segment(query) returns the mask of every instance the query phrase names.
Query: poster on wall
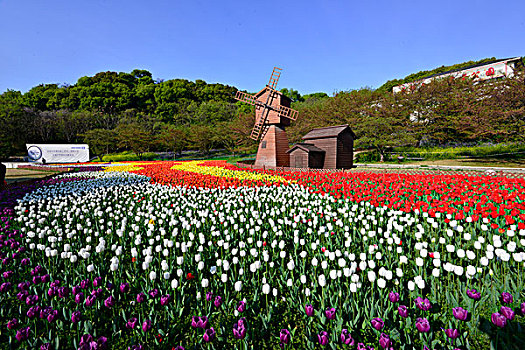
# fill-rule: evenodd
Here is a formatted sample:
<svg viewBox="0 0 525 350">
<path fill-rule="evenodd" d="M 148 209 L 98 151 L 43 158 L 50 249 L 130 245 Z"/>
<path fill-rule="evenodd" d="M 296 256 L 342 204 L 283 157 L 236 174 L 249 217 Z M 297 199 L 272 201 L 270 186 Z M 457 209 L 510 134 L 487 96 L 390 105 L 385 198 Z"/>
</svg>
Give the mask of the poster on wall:
<svg viewBox="0 0 525 350">
<path fill-rule="evenodd" d="M 28 156 L 28 161 L 33 162 L 42 163 L 46 164 L 51 163 L 70 163 L 85 162 L 89 161 L 89 146 L 86 144 L 26 144 Z"/>
</svg>

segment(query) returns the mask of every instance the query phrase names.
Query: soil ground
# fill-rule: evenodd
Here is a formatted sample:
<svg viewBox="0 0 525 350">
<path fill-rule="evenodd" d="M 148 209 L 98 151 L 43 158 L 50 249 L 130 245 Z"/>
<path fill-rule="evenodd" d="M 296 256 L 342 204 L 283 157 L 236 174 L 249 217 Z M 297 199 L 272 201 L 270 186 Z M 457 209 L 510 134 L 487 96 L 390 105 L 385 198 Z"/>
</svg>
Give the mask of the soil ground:
<svg viewBox="0 0 525 350">
<path fill-rule="evenodd" d="M 19 182 L 37 179 L 43 178 L 47 176 L 52 175 L 58 173 L 55 171 L 48 171 L 40 170 L 8 168 L 6 172 L 6 177 L 5 181 L 9 184 Z"/>
</svg>

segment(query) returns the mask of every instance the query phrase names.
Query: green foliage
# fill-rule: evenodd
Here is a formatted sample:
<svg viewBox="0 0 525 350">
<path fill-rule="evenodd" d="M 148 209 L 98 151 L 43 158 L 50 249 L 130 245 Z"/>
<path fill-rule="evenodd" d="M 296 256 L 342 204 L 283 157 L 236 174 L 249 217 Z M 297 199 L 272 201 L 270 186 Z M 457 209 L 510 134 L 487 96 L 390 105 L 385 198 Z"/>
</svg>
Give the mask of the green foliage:
<svg viewBox="0 0 525 350">
<path fill-rule="evenodd" d="M 176 153 L 180 153 L 185 148 L 188 143 L 188 133 L 186 129 L 167 124 L 165 124 L 162 128 L 157 138 L 160 145 L 166 149 L 166 150 L 170 150 Z"/>
<path fill-rule="evenodd" d="M 22 103 L 22 96 L 20 92 L 11 90 L 8 91 L 0 95 L 0 160 L 6 159 L 17 151 L 24 147 L 27 134 L 24 129 L 28 126 L 27 114 L 24 111 Z"/>
<path fill-rule="evenodd" d="M 298 91 L 293 89 L 282 88 L 280 91 L 281 92 L 286 96 L 292 99 L 293 101 L 298 102 L 304 102 L 304 99 Z"/>
<path fill-rule="evenodd" d="M 89 145 L 91 153 L 97 156 L 101 159 L 102 153 L 108 153 L 115 148 L 117 140 L 117 136 L 116 132 L 112 130 L 100 129 L 93 129 L 88 131 L 82 135 L 85 143 Z"/>
<path fill-rule="evenodd" d="M 404 78 L 400 79 L 389 80 L 377 89 L 377 90 L 385 92 L 392 92 L 392 88 L 395 86 L 419 80 L 436 74 L 440 74 L 449 71 L 462 69 L 471 66 L 484 63 L 488 63 L 496 60 L 495 56 L 490 58 L 486 58 L 476 61 L 469 61 L 453 65 L 447 66 L 443 66 L 427 71 L 422 71 L 415 73 L 409 75 Z"/>
<path fill-rule="evenodd" d="M 148 152 L 153 145 L 153 136 L 152 134 L 145 124 L 142 124 L 138 122 L 133 122 L 129 123 L 123 123 L 119 125 L 116 129 L 117 136 L 118 146 L 133 151 L 141 160 L 143 154 Z"/>
<path fill-rule="evenodd" d="M 105 162 L 116 162 L 127 161 L 150 160 L 154 160 L 158 158 L 158 154 L 151 152 L 142 153 L 140 156 L 130 151 L 126 151 L 121 153 L 104 155 L 101 160 Z"/>
<path fill-rule="evenodd" d="M 507 143 L 509 144 L 483 145 L 476 146 L 450 147 L 443 148 L 439 147 L 426 148 L 406 147 L 402 147 L 392 150 L 393 158 L 397 157 L 399 155 L 403 156 L 406 158 L 421 158 L 425 160 L 453 159 L 468 158 L 508 158 L 515 157 L 521 153 L 525 153 L 525 144 L 517 143 Z"/>
</svg>

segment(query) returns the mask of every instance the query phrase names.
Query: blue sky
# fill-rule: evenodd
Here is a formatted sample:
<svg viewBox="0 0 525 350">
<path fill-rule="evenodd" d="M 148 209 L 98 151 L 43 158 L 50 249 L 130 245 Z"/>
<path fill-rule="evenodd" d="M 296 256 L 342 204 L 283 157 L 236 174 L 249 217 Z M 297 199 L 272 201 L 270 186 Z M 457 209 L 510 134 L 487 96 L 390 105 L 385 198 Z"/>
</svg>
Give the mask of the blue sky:
<svg viewBox="0 0 525 350">
<path fill-rule="evenodd" d="M 135 68 L 148 69 L 155 78 L 167 79 L 180 78 L 228 84 L 250 91 L 258 91 L 267 83 L 274 65 L 284 69 L 278 88 L 293 88 L 304 94 L 321 91 L 331 93 L 368 86 L 377 87 L 389 79 L 400 78 L 417 71 L 488 57 L 504 58 L 525 55 L 525 0 L 510 0 L 505 2 L 483 1 L 402 1 L 381 0 L 361 1 L 273 1 L 213 1 L 191 0 L 180 1 L 92 0 L 87 1 L 73 0 L 0 0 L 0 93 L 10 89 L 25 91 L 41 83 L 75 83 L 80 77 L 108 70 L 129 72 Z"/>
</svg>

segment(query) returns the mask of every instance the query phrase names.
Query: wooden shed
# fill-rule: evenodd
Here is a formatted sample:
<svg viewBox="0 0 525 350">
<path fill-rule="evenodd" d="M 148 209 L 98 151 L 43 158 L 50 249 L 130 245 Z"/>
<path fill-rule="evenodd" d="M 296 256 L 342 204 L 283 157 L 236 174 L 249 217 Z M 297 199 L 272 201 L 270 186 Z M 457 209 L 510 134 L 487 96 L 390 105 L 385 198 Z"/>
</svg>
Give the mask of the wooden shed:
<svg viewBox="0 0 525 350">
<path fill-rule="evenodd" d="M 321 169 L 324 165 L 325 151 L 319 148 L 312 144 L 306 143 L 299 143 L 287 151 L 290 157 L 290 166 L 296 168 L 317 168 Z"/>
<path fill-rule="evenodd" d="M 340 168 L 345 169 L 352 168 L 353 164 L 353 143 L 355 138 L 355 134 L 348 125 L 340 125 L 338 126 L 334 126 L 314 129 L 304 136 L 303 139 L 306 143 L 314 145 L 315 147 L 325 151 L 324 162 L 323 168 L 328 169 L 333 169 Z"/>
</svg>

